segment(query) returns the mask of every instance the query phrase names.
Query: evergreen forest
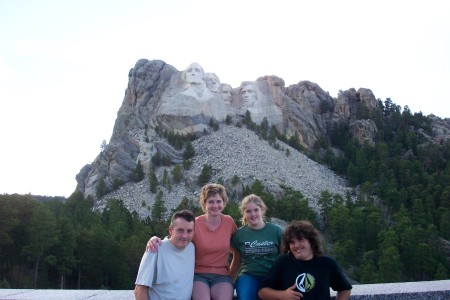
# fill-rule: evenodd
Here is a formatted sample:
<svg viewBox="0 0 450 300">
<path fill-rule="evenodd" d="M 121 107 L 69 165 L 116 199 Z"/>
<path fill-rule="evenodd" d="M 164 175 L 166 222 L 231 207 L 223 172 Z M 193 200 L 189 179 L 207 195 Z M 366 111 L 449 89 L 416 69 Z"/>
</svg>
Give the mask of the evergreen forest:
<svg viewBox="0 0 450 300">
<path fill-rule="evenodd" d="M 263 122 L 259 125 L 253 123 L 247 115 L 239 126 L 247 126 L 276 148 L 281 146 L 277 141 L 283 141 L 346 178 L 355 191 L 344 196 L 322 191 L 319 201 L 320 212 L 315 212 L 301 192 L 282 185 L 282 193 L 272 195 L 261 181 L 256 180 L 249 186 L 244 186 L 242 195 L 232 194 L 224 212 L 232 216 L 239 226 L 241 217 L 238 206 L 241 198 L 251 193 L 261 196 L 268 207 L 267 219 L 274 218 L 286 221 L 308 219 L 320 229 L 323 235 L 325 253 L 337 260 L 353 283 L 383 283 L 450 279 L 450 141 L 430 142 L 427 136 L 433 136 L 431 120 L 421 113 L 413 113 L 406 107 L 402 109 L 390 100 L 379 101 L 379 110 L 368 111 L 362 107 L 358 110 L 358 119 L 372 119 L 378 127 L 374 145 L 360 144 L 351 137 L 348 124 L 334 124 L 329 136 L 319 140 L 313 149 L 303 150 L 295 136 L 288 139 Z M 74 192 L 69 198 L 12 194 L 0 194 L 0 288 L 79 289 L 133 289 L 138 267 L 148 239 L 153 235 L 164 236 L 168 234 L 168 217 L 172 213 L 164 205 L 159 185 L 163 184 L 173 186 L 180 182 L 182 167 L 176 166 L 172 177 L 165 172 L 164 178 L 149 178 L 151 191 L 157 194 L 150 216 L 142 221 L 135 212 L 129 212 L 120 199 L 111 200 L 103 211 L 93 211 L 93 200 L 84 198 L 82 193 Z M 176 209 L 191 209 L 197 215 L 203 214 L 196 199 L 184 198 Z M 198 180 L 199 187 L 210 179 L 209 166 L 205 166 Z M 190 142 L 183 146 L 188 149 L 184 166 L 188 165 L 188 158 L 194 155 Z M 240 178 L 224 179 L 232 186 L 240 184 Z M 144 180 L 142 173 L 137 180 Z"/>
</svg>

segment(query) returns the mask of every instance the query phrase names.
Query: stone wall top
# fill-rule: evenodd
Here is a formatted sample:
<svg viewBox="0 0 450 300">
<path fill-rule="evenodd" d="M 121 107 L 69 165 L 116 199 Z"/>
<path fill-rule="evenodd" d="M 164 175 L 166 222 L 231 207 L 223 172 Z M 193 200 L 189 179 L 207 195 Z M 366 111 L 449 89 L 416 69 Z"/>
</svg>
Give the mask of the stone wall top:
<svg viewBox="0 0 450 300">
<path fill-rule="evenodd" d="M 408 282 L 398 283 L 373 284 L 357 285 L 353 285 L 352 294 L 349 300 L 364 300 L 368 299 L 387 300 L 395 300 L 428 299 L 439 300 L 450 299 L 450 280 L 443 280 L 439 281 Z M 4 300 L 9 299 L 22 300 L 20 299 L 35 300 L 39 299 L 54 300 L 65 299 L 67 300 L 78 299 L 101 300 L 99 299 L 120 300 L 135 299 L 133 290 L 48 290 L 26 289 L 0 289 L 0 299 Z M 331 299 L 334 299 L 335 293 L 333 290 Z"/>
</svg>

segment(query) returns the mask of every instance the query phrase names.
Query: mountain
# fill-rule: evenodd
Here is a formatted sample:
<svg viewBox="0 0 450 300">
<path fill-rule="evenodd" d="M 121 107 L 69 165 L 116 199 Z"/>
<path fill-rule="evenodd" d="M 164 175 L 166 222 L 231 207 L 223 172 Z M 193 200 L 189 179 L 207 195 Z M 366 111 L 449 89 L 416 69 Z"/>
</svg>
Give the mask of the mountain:
<svg viewBox="0 0 450 300">
<path fill-rule="evenodd" d="M 129 79 L 124 98 L 117 117 L 109 144 L 103 145 L 102 150 L 92 164 L 85 165 L 76 177 L 77 181 L 76 190 L 95 200 L 95 206 L 102 209 L 109 198 L 121 198 L 129 210 L 138 212 L 141 217 L 149 216 L 149 209 L 156 198 L 146 178 L 156 175 L 166 207 L 173 208 L 185 197 L 196 200 L 200 187 L 198 180 L 205 166 L 211 168 L 209 181 L 224 183 L 231 195 L 239 200 L 244 188 L 259 179 L 270 192 L 277 193 L 285 186 L 301 192 L 308 198 L 312 207 L 317 207 L 317 199 L 323 190 L 343 195 L 351 190 L 345 180 L 326 167 L 310 159 L 303 153 L 315 153 L 318 158 L 326 154 L 323 145 L 340 138 L 336 134 L 336 128 L 347 127 L 350 136 L 363 144 L 374 146 L 378 128 L 375 116 L 379 116 L 383 111 L 382 102 L 375 97 L 370 89 L 364 88 L 341 91 L 335 99 L 315 83 L 305 81 L 286 87 L 283 80 L 275 76 L 263 76 L 254 81 L 245 81 L 237 88 L 221 82 L 216 74 L 205 72 L 198 63 L 193 63 L 181 72 L 163 61 L 140 59 L 129 72 Z M 450 139 L 450 120 L 431 115 L 427 117 L 432 127 L 426 131 L 419 125 L 415 130 L 427 142 L 440 143 Z M 178 171 L 183 164 L 180 182 L 168 184 L 164 177 L 173 177 L 173 173 Z M 185 158 L 188 144 L 193 146 L 195 156 Z M 342 155 L 341 150 L 331 147 L 334 156 Z M 388 98 L 387 103 L 397 109 Z"/>
</svg>

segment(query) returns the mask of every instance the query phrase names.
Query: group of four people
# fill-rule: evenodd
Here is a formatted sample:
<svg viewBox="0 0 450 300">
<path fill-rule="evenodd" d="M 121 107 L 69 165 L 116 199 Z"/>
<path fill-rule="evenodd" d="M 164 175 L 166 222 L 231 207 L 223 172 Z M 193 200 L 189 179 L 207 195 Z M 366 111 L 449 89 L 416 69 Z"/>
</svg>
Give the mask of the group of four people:
<svg viewBox="0 0 450 300">
<path fill-rule="evenodd" d="M 224 299 L 229 300 L 233 298 L 234 288 L 238 299 L 330 299 L 330 287 L 337 292 L 336 299 L 340 300 L 349 298 L 352 287 L 336 262 L 331 258 L 323 255 L 320 240 L 320 232 L 308 221 L 295 221 L 289 224 L 284 232 L 280 226 L 265 221 L 266 206 L 259 196 L 251 194 L 241 201 L 240 208 L 242 215 L 242 226 L 238 229 L 231 216 L 221 214 L 228 201 L 225 188 L 219 184 L 207 184 L 202 188 L 199 201 L 204 214 L 195 218 L 192 212 L 185 210 L 173 214 L 169 230 L 170 236 L 161 241 L 159 237 L 152 237 L 148 243 L 140 265 L 136 281 L 135 293 L 136 299 L 210 299 L 217 300 Z"/>
</svg>

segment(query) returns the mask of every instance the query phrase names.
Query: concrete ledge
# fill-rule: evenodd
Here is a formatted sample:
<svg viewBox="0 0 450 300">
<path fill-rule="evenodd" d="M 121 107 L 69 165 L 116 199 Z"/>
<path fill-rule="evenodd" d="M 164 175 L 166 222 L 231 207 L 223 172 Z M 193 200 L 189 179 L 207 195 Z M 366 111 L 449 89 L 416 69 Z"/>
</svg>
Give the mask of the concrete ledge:
<svg viewBox="0 0 450 300">
<path fill-rule="evenodd" d="M 134 299 L 134 290 L 62 290 L 28 289 L 0 289 L 0 300 L 12 299 L 17 300 L 59 300 L 63 299 L 68 300 L 79 300 L 83 299 L 96 300 L 104 299 L 115 300 L 121 300 Z"/>
<path fill-rule="evenodd" d="M 355 300 L 379 299 L 382 300 L 401 300 L 424 299 L 428 300 L 433 299 L 439 300 L 450 299 L 450 280 L 442 280 L 440 281 L 412 282 L 380 284 L 354 285 L 350 299 Z M 49 290 L 27 289 L 0 289 L 0 300 L 56 300 L 65 299 L 69 300 L 80 299 L 98 300 L 102 299 L 115 300 L 130 300 L 134 299 L 134 294 L 133 290 Z M 336 293 L 332 291 L 332 300 Z"/>
<path fill-rule="evenodd" d="M 450 280 L 442 280 L 440 281 L 405 282 L 399 283 L 371 284 L 359 285 L 353 285 L 353 287 L 350 299 L 353 300 L 362 300 L 373 299 L 386 300 L 427 299 L 425 300 L 436 299 L 450 299 Z M 336 292 L 332 291 L 331 295 L 335 297 Z"/>
</svg>

